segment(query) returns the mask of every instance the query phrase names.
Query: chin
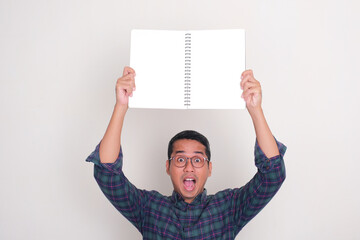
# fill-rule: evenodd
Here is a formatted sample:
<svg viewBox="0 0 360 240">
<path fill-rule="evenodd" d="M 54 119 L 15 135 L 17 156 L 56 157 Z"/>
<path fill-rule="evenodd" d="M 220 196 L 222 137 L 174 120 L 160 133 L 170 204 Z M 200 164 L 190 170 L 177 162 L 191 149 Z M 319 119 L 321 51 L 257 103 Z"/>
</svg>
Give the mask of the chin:
<svg viewBox="0 0 360 240">
<path fill-rule="evenodd" d="M 195 199 L 199 193 L 200 193 L 198 189 L 194 189 L 194 190 L 190 192 L 185 190 L 183 190 L 182 189 L 181 194 L 185 201 L 186 200 L 191 200 L 191 201 Z"/>
<path fill-rule="evenodd" d="M 187 199 L 192 199 L 196 197 L 197 196 L 197 192 L 194 191 L 193 193 L 183 192 L 182 191 L 182 196 Z"/>
</svg>

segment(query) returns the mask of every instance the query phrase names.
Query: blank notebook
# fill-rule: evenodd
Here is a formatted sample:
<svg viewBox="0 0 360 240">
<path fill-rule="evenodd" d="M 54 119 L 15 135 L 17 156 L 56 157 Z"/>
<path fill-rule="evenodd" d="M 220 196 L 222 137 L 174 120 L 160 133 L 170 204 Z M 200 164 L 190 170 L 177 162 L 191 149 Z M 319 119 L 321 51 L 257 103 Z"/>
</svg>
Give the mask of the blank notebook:
<svg viewBox="0 0 360 240">
<path fill-rule="evenodd" d="M 131 35 L 130 65 L 136 72 L 135 82 L 136 90 L 129 102 L 129 108 L 187 109 L 245 109 L 245 103 L 241 97 L 240 78 L 242 73 L 245 69 L 245 31 L 241 29 L 231 30 L 206 30 L 184 31 L 152 30 L 132 30 Z"/>
</svg>

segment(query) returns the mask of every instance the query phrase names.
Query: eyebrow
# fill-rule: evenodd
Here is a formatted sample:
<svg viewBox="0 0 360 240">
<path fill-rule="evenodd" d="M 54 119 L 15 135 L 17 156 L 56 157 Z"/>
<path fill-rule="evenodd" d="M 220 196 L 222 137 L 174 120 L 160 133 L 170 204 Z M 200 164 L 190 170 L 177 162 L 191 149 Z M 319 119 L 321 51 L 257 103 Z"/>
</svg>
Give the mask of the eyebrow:
<svg viewBox="0 0 360 240">
<path fill-rule="evenodd" d="M 193 153 L 202 154 L 200 155 L 205 155 L 204 152 L 200 151 L 196 151 Z"/>
<path fill-rule="evenodd" d="M 204 152 L 200 151 L 194 151 L 195 154 L 200 154 L 205 156 Z M 183 150 L 179 151 L 176 151 L 175 154 L 181 153 L 185 153 L 185 151 L 181 151 Z"/>
</svg>

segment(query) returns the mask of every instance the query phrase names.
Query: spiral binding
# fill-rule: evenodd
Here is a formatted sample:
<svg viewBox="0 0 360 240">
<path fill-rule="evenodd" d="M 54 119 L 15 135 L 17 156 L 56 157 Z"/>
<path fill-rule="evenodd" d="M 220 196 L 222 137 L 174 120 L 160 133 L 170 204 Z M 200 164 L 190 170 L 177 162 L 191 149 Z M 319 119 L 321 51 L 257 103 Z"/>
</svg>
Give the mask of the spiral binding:
<svg viewBox="0 0 360 240">
<path fill-rule="evenodd" d="M 184 82 L 184 106 L 189 107 L 191 104 L 191 33 L 185 33 L 185 63 Z"/>
</svg>

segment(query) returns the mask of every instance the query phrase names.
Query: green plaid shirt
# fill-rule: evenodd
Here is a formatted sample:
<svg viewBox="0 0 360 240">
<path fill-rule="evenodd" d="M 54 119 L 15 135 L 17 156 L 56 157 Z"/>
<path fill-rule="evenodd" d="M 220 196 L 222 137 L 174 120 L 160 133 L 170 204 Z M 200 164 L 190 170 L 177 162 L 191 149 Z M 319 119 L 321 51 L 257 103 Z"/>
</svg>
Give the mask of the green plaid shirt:
<svg viewBox="0 0 360 240">
<path fill-rule="evenodd" d="M 95 163 L 94 175 L 97 182 L 104 194 L 120 213 L 130 221 L 141 233 L 144 239 L 190 239 L 234 239 L 239 232 L 271 199 L 279 189 L 285 178 L 285 170 L 283 158 L 287 147 L 277 141 L 280 155 L 269 159 L 264 154 L 256 142 L 255 147 L 255 164 L 258 170 L 254 177 L 243 187 L 223 190 L 213 195 L 207 195 L 206 189 L 189 204 L 184 201 L 179 194 L 175 192 L 170 196 L 165 196 L 156 191 L 139 190 L 125 176 L 122 170 L 123 158 L 122 149 L 116 162 L 109 164 L 101 164 L 99 154 L 99 144 L 86 161 Z"/>
</svg>

